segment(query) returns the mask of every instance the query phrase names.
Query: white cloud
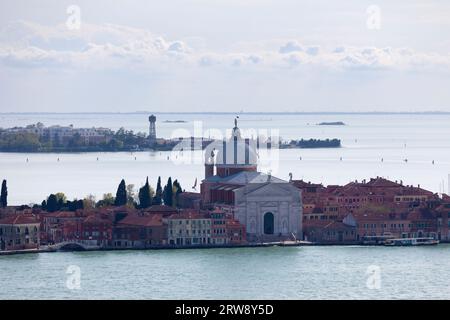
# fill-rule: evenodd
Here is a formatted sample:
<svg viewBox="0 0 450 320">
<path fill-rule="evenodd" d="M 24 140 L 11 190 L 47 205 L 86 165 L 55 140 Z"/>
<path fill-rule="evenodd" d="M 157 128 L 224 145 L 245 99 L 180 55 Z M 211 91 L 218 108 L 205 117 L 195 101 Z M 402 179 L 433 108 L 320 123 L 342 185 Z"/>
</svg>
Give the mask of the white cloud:
<svg viewBox="0 0 450 320">
<path fill-rule="evenodd" d="M 345 45 L 318 45 L 315 40 L 307 41 L 297 38 L 268 38 L 264 40 L 252 40 L 227 50 L 210 47 L 199 38 L 171 38 L 140 29 L 109 24 L 99 25 L 83 23 L 80 31 L 69 31 L 64 24 L 52 27 L 26 22 L 16 22 L 0 32 L 0 108 L 12 111 L 99 110 L 105 111 L 142 110 L 148 105 L 170 111 L 181 110 L 204 111 L 213 106 L 219 110 L 243 109 L 247 111 L 274 110 L 332 110 L 336 108 L 358 110 L 389 109 L 398 105 L 419 108 L 425 107 L 448 110 L 448 83 L 450 68 L 450 54 L 417 51 L 411 48 Z M 383 95 L 372 96 L 374 92 L 383 92 Z"/>
<path fill-rule="evenodd" d="M 316 46 L 304 45 L 297 39 L 289 40 L 279 47 L 277 51 L 259 47 L 247 48 L 245 52 L 227 53 L 196 51 L 180 40 L 169 40 L 145 30 L 110 24 L 96 25 L 83 23 L 81 31 L 70 31 L 63 25 L 52 27 L 21 21 L 8 25 L 0 34 L 0 61 L 11 67 L 69 68 L 106 69 L 132 68 L 138 70 L 148 70 L 178 66 L 201 67 L 228 66 L 232 67 L 293 68 L 304 65 L 312 65 L 339 70 L 349 68 L 397 69 L 438 68 L 450 66 L 450 55 L 417 52 L 407 48 L 389 48 L 340 46 L 330 50 Z"/>
<path fill-rule="evenodd" d="M 303 50 L 301 46 L 298 42 L 299 41 L 289 41 L 284 45 L 280 47 L 279 52 L 282 54 L 290 53 L 295 52 L 299 52 Z"/>
</svg>

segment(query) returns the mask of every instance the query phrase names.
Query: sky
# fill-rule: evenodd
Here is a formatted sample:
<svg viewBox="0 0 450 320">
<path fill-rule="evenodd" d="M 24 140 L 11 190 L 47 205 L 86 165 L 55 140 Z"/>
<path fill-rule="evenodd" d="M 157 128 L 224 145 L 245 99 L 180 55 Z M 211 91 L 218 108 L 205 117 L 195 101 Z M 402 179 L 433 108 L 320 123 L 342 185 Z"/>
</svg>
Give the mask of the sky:
<svg viewBox="0 0 450 320">
<path fill-rule="evenodd" d="M 249 112 L 324 112 L 335 111 L 358 112 L 386 111 L 405 112 L 430 111 L 450 111 L 450 2 L 446 0 L 341 0 L 94 0 L 79 1 L 51 0 L 0 0 L 0 112 L 133 112 L 137 111 L 192 112 L 240 111 Z"/>
</svg>

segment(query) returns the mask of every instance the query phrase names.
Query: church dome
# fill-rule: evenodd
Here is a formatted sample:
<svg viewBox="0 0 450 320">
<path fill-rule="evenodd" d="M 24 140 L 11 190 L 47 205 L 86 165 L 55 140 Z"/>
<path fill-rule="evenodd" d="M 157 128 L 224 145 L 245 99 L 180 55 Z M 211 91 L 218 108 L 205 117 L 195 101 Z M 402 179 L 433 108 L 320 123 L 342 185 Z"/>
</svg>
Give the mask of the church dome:
<svg viewBox="0 0 450 320">
<path fill-rule="evenodd" d="M 246 139 L 242 138 L 241 132 L 237 125 L 237 120 L 235 120 L 235 126 L 232 130 L 231 138 L 220 141 L 215 141 L 210 145 L 205 153 L 205 165 L 210 165 L 214 164 L 217 170 L 218 175 L 225 176 L 242 171 L 256 171 L 258 159 L 257 150 L 257 141 L 253 139 Z"/>
</svg>

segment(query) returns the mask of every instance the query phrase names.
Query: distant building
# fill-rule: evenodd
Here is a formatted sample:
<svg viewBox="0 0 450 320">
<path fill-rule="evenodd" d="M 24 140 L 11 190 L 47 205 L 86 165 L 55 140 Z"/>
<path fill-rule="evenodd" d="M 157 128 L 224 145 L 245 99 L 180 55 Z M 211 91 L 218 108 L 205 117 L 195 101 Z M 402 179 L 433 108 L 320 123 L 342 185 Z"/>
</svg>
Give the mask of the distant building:
<svg viewBox="0 0 450 320">
<path fill-rule="evenodd" d="M 38 124 L 29 125 L 25 127 L 18 127 L 10 128 L 5 130 L 6 133 L 28 133 L 36 135 L 40 139 L 44 141 L 49 141 L 53 143 L 67 144 L 72 140 L 76 138 L 86 144 L 96 144 L 104 142 L 109 142 L 112 134 L 112 130 L 105 128 L 76 128 L 72 125 L 66 126 L 61 126 L 57 125 L 46 127 L 41 123 L 36 123 Z"/>
<path fill-rule="evenodd" d="M 211 221 L 211 228 L 212 244 L 222 245 L 228 243 L 227 224 L 227 216 L 225 212 L 217 209 L 210 213 Z"/>
<path fill-rule="evenodd" d="M 168 244 L 171 245 L 183 246 L 198 245 L 208 245 L 212 244 L 211 226 L 212 222 L 210 217 L 197 211 L 192 211 L 188 210 L 181 213 L 173 215 L 167 218 L 166 222 L 168 227 Z"/>
<path fill-rule="evenodd" d="M 163 221 L 163 214 L 153 214 L 133 213 L 128 215 L 114 226 L 112 245 L 115 248 L 146 248 L 154 246 L 158 246 L 167 244 L 167 226 Z"/>
<path fill-rule="evenodd" d="M 197 209 L 197 210 L 201 208 L 201 203 L 202 197 L 200 193 L 188 192 L 183 192 L 178 195 L 177 206 L 184 209 Z"/>
<path fill-rule="evenodd" d="M 32 215 L 18 214 L 14 214 L 0 220 L 0 251 L 13 250 L 38 249 L 40 244 L 40 238 L 39 234 L 40 230 L 40 223 L 36 217 Z"/>
</svg>

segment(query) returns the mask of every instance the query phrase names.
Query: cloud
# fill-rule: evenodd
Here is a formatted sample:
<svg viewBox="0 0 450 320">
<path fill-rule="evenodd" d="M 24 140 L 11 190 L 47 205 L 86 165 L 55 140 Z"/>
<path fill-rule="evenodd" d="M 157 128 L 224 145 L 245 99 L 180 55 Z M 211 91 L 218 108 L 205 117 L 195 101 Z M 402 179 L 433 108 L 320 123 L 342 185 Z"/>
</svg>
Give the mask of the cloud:
<svg viewBox="0 0 450 320">
<path fill-rule="evenodd" d="M 98 25 L 83 23 L 80 30 L 72 31 L 61 25 L 51 27 L 23 21 L 19 21 L 9 25 L 0 32 L 0 63 L 10 67 L 21 68 L 45 68 L 124 69 L 139 70 L 144 73 L 150 70 L 187 67 L 191 68 L 200 67 L 214 68 L 219 66 L 223 67 L 272 69 L 277 68 L 298 68 L 302 66 L 315 66 L 337 70 L 371 69 L 375 70 L 392 69 L 404 70 L 450 68 L 450 55 L 431 53 L 417 52 L 409 48 L 339 46 L 330 50 L 318 46 L 302 44 L 298 39 L 288 40 L 276 50 L 256 46 L 246 48 L 245 52 L 225 53 L 200 50 L 195 50 L 179 39 L 170 40 L 146 30 L 111 24 Z"/>
<path fill-rule="evenodd" d="M 289 41 L 284 45 L 280 47 L 279 52 L 279 53 L 284 54 L 295 52 L 299 52 L 303 50 L 300 44 L 296 41 Z"/>
<path fill-rule="evenodd" d="M 307 54 L 314 56 L 318 55 L 320 50 L 319 46 L 311 46 L 307 48 L 306 51 Z"/>
</svg>

